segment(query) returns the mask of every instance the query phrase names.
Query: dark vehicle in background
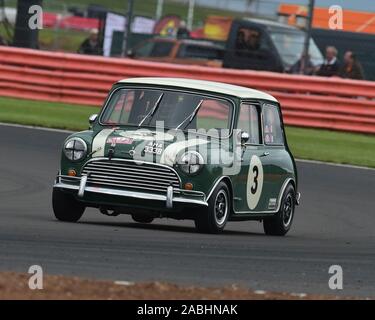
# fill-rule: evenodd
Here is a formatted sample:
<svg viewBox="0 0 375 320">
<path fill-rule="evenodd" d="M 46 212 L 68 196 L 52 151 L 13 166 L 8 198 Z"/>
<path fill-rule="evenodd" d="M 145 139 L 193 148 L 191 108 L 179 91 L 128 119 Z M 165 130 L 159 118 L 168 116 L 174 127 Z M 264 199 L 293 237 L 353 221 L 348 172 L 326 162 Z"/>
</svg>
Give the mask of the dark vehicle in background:
<svg viewBox="0 0 375 320">
<path fill-rule="evenodd" d="M 250 18 L 248 19 L 237 19 L 233 21 L 226 41 L 221 42 L 202 40 L 163 38 L 159 37 L 142 42 L 129 51 L 129 56 L 136 59 L 183 64 L 190 64 L 239 69 L 262 70 L 277 72 L 285 72 L 300 59 L 304 48 L 305 32 L 297 28 L 270 20 Z M 323 56 L 312 38 L 309 51 L 311 60 L 314 66 L 320 65 L 323 61 Z"/>
<path fill-rule="evenodd" d="M 352 51 L 355 53 L 358 60 L 361 64 L 364 71 L 365 79 L 375 81 L 375 35 L 365 33 L 320 29 L 312 29 L 312 36 L 321 51 L 323 52 L 327 46 L 334 46 L 338 50 L 340 63 L 343 61 L 343 56 L 346 51 Z"/>
<path fill-rule="evenodd" d="M 184 39 L 166 38 L 159 37 L 147 40 L 137 45 L 128 52 L 128 56 L 134 59 L 182 64 L 190 64 L 207 66 L 220 67 L 222 66 L 222 61 L 224 54 L 224 45 L 218 44 L 214 42 L 203 40 Z"/>
<path fill-rule="evenodd" d="M 242 69 L 262 70 L 278 72 L 285 72 L 300 59 L 304 46 L 305 32 L 297 28 L 274 21 L 262 19 L 248 18 L 250 19 L 238 19 L 233 21 L 227 42 L 226 51 L 223 62 L 223 67 L 229 68 Z M 316 45 L 313 39 L 311 39 L 309 51 L 311 62 L 315 65 L 319 65 L 324 61 L 321 52 Z"/>
</svg>

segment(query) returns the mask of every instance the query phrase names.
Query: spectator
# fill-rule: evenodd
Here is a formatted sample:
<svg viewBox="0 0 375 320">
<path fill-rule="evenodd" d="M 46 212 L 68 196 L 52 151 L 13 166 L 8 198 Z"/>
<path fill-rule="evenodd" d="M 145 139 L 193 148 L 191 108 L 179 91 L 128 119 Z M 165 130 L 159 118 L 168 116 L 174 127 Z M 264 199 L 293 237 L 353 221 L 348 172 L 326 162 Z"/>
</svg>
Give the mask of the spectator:
<svg viewBox="0 0 375 320">
<path fill-rule="evenodd" d="M 314 71 L 314 66 L 312 62 L 311 63 L 310 55 L 308 55 L 307 63 L 307 67 L 305 69 L 306 58 L 306 54 L 304 53 L 303 52 L 299 60 L 293 65 L 290 68 L 287 72 L 289 73 L 296 74 L 312 75 Z"/>
<path fill-rule="evenodd" d="M 343 78 L 354 79 L 364 79 L 364 75 L 363 70 L 361 65 L 357 60 L 355 54 L 351 51 L 347 51 L 344 56 L 344 65 L 340 68 L 339 75 L 339 76 Z"/>
<path fill-rule="evenodd" d="M 90 36 L 82 43 L 78 51 L 78 53 L 92 55 L 101 55 L 102 53 L 101 47 L 100 47 L 98 39 L 98 30 L 93 28 L 90 32 Z"/>
<path fill-rule="evenodd" d="M 323 76 L 328 77 L 337 76 L 339 71 L 339 63 L 337 57 L 337 53 L 338 53 L 336 48 L 332 46 L 328 46 L 326 49 L 326 57 L 323 63 L 318 69 L 316 73 L 319 76 Z"/>
<path fill-rule="evenodd" d="M 237 35 L 236 44 L 236 49 L 242 51 L 240 50 L 245 50 L 247 46 L 246 47 L 245 33 L 243 31 L 239 31 Z"/>
<path fill-rule="evenodd" d="M 190 32 L 187 27 L 185 21 L 181 21 L 179 27 L 177 31 L 177 38 L 182 39 L 190 38 Z"/>
<path fill-rule="evenodd" d="M 247 49 L 250 50 L 259 50 L 260 48 L 260 33 L 258 32 L 259 31 L 251 30 L 248 35 L 247 44 Z"/>
</svg>

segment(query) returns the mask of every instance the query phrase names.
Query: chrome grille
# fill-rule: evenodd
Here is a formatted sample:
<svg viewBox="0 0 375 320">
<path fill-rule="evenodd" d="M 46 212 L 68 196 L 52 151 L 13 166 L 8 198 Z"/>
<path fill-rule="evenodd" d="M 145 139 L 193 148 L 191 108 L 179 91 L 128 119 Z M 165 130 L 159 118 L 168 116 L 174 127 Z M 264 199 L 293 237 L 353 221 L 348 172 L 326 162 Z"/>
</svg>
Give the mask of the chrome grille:
<svg viewBox="0 0 375 320">
<path fill-rule="evenodd" d="M 167 187 L 171 185 L 175 188 L 180 188 L 180 181 L 178 176 L 175 171 L 168 167 L 152 163 L 146 163 L 138 164 L 134 161 L 130 160 L 111 160 L 102 159 L 88 162 L 82 170 L 82 174 L 89 174 L 88 185 L 122 189 L 146 190 L 166 193 Z"/>
</svg>

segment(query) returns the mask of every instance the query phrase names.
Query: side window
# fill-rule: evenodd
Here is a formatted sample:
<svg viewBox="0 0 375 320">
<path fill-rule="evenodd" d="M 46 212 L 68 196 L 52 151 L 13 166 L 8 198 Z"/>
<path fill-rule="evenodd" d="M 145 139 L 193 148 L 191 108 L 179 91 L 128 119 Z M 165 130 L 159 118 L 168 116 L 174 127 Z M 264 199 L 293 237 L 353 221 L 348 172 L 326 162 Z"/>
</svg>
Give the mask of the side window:
<svg viewBox="0 0 375 320">
<path fill-rule="evenodd" d="M 235 52 L 237 56 L 246 57 L 251 57 L 259 59 L 265 58 L 266 57 L 259 53 L 266 53 L 264 52 L 269 51 L 269 47 L 267 39 L 263 35 L 261 31 L 255 28 L 243 28 L 238 28 L 237 35 L 235 45 Z"/>
<path fill-rule="evenodd" d="M 284 145 L 283 131 L 281 126 L 280 115 L 277 106 L 267 104 L 263 106 L 263 126 L 264 138 L 265 144 L 270 145 Z"/>
<path fill-rule="evenodd" d="M 144 43 L 137 47 L 136 46 L 135 52 L 135 56 L 138 57 L 146 57 L 150 56 L 152 50 L 154 45 L 154 41 L 148 41 Z"/>
<path fill-rule="evenodd" d="M 181 45 L 177 55 L 178 58 L 187 58 L 208 59 L 214 59 L 218 60 L 222 59 L 223 55 L 223 51 L 218 48 L 205 46 L 191 45 Z"/>
<path fill-rule="evenodd" d="M 242 104 L 241 107 L 238 122 L 237 128 L 249 133 L 250 138 L 248 143 L 255 144 L 261 144 L 260 131 L 260 122 L 259 113 L 258 109 L 256 105 L 248 104 Z"/>
<path fill-rule="evenodd" d="M 169 56 L 174 45 L 174 43 L 172 42 L 165 41 L 161 41 L 159 42 L 154 42 L 154 46 L 150 54 L 151 57 L 165 57 Z"/>
</svg>

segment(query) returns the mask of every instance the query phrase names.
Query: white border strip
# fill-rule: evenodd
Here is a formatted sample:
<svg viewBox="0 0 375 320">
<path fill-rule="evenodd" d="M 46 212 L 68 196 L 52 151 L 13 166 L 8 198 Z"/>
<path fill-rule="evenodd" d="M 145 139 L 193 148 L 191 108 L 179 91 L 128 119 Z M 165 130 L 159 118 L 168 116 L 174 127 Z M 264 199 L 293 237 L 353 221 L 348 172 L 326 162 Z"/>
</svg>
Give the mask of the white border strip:
<svg viewBox="0 0 375 320">
<path fill-rule="evenodd" d="M 358 169 L 375 171 L 375 168 L 373 168 L 362 166 L 343 164 L 314 160 L 302 159 L 296 158 L 297 163 L 298 162 L 316 164 L 322 165 L 326 165 L 354 169 Z M 32 129 L 37 130 L 50 132 L 67 133 L 72 133 L 76 131 L 60 129 L 47 128 L 43 127 L 26 125 L 7 123 L 0 122 L 0 126 L 6 126 L 20 128 Z"/>
<path fill-rule="evenodd" d="M 76 131 L 67 130 L 63 129 L 59 129 L 43 127 L 27 125 L 15 124 L 10 123 L 6 123 L 0 122 L 1 127 L 2 126 L 6 126 L 20 128 L 33 129 L 37 130 L 53 132 L 66 133 L 72 133 Z"/>
<path fill-rule="evenodd" d="M 298 159 L 294 159 L 298 162 L 316 164 L 323 165 L 327 165 L 332 166 L 341 167 L 353 169 L 358 169 L 375 171 L 375 168 L 368 167 L 355 165 L 345 164 L 341 164 L 337 163 L 327 162 L 315 160 L 302 159 L 296 158 Z"/>
</svg>

